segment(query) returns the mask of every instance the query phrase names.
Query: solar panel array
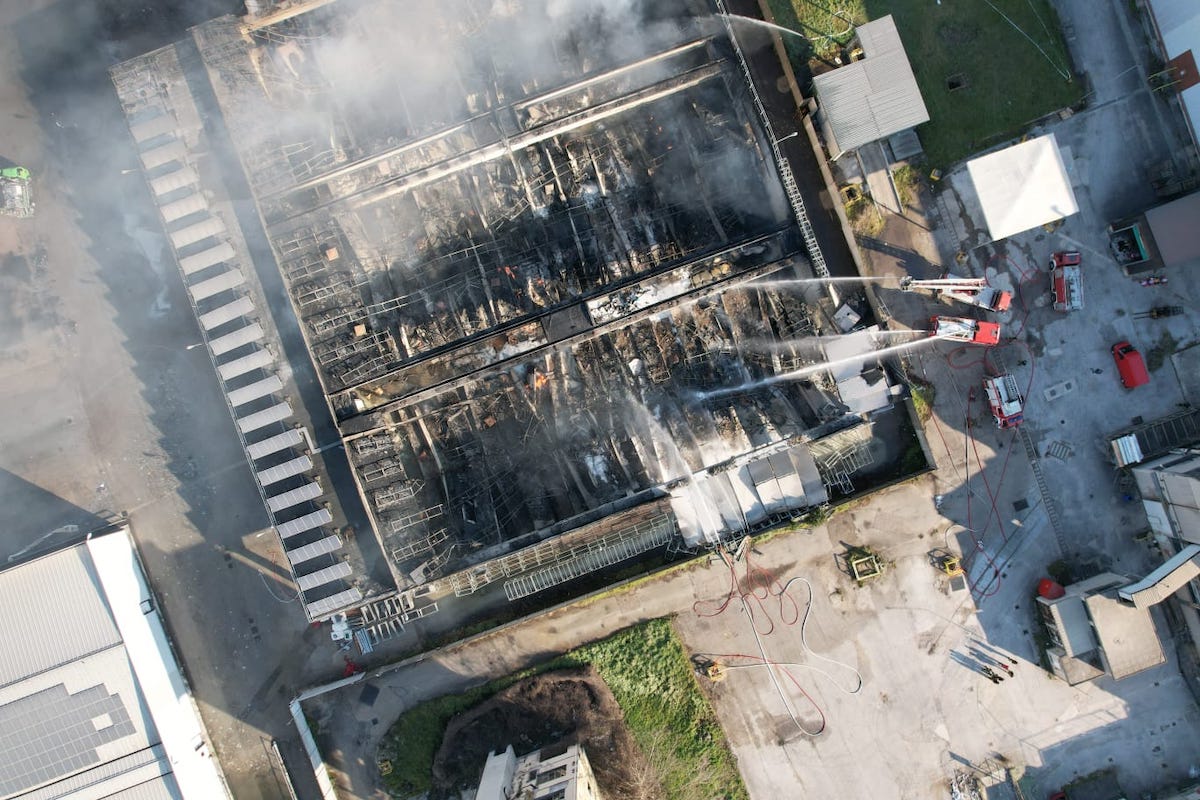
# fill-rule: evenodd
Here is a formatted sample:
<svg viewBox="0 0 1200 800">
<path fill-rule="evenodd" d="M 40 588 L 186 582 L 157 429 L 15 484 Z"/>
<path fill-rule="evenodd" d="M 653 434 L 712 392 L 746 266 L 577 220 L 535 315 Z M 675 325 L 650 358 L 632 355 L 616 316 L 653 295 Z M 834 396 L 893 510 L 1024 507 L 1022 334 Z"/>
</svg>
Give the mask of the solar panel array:
<svg viewBox="0 0 1200 800">
<path fill-rule="evenodd" d="M 137 733 L 121 695 L 110 693 L 104 685 L 98 685 L 71 694 L 63 683 L 0 706 L 0 797 L 16 793 L 65 776 L 103 761 L 98 751 L 101 746 Z"/>
</svg>

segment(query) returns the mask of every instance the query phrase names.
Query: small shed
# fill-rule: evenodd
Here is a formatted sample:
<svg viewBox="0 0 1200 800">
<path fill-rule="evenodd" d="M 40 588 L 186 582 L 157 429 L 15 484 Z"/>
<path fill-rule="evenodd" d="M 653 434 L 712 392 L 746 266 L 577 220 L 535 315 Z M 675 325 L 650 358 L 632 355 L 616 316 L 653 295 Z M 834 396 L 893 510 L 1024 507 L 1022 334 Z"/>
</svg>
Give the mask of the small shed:
<svg viewBox="0 0 1200 800">
<path fill-rule="evenodd" d="M 818 119 L 827 145 L 833 159 L 867 144 L 912 128 L 930 119 L 910 64 L 891 14 L 859 26 L 856 33 L 864 58 L 814 77 L 814 87 L 819 106 Z"/>
</svg>

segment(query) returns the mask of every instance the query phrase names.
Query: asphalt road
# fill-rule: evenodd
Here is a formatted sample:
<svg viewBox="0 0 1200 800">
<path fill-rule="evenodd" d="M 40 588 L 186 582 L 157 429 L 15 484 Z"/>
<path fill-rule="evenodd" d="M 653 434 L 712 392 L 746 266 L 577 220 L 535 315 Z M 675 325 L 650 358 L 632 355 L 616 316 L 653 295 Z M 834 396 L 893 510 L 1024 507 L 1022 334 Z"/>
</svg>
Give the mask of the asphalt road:
<svg viewBox="0 0 1200 800">
<path fill-rule="evenodd" d="M 0 442 L 0 561 L 66 542 L 113 513 L 126 511 L 215 748 L 236 798 L 277 800 L 289 796 L 270 743 L 277 739 L 286 757 L 297 757 L 297 781 L 312 781 L 298 748 L 285 704 L 298 687 L 341 670 L 341 656 L 319 629 L 311 629 L 291 598 L 281 555 L 246 464 L 211 366 L 195 343 L 201 340 L 143 180 L 106 68 L 112 63 L 177 39 L 193 24 L 233 9 L 236 3 L 206 2 L 167 7 L 122 0 L 90 5 L 66 1 L 2 5 L 0 12 L 0 156 L 33 171 L 38 214 L 30 220 L 0 220 L 0 296 Z"/>
</svg>

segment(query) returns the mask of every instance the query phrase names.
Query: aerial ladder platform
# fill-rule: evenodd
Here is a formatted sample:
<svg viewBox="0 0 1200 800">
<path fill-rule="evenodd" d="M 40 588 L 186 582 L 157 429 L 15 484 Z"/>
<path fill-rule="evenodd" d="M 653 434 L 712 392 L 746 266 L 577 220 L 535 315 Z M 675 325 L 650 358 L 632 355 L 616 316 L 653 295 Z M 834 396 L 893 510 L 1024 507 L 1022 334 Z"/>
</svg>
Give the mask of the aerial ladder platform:
<svg viewBox="0 0 1200 800">
<path fill-rule="evenodd" d="M 1004 312 L 1010 310 L 1012 299 L 1012 293 L 989 286 L 985 278 L 965 278 L 947 274 L 944 278 L 923 280 L 906 277 L 901 282 L 901 289 L 907 291 L 923 289 L 932 291 L 936 295 L 941 295 L 963 303 L 980 307 L 996 312 Z"/>
</svg>

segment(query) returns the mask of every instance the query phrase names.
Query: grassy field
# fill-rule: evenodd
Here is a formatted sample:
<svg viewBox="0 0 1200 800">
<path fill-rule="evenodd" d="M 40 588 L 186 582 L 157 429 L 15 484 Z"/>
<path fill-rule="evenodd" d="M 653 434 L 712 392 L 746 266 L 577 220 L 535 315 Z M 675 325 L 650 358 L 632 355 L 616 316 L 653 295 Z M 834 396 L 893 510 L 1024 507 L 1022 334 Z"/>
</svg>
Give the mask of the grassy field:
<svg viewBox="0 0 1200 800">
<path fill-rule="evenodd" d="M 1045 115 L 1078 102 L 1082 96 L 1079 82 L 1066 80 L 1071 71 L 1056 15 L 1047 0 L 946 0 L 939 5 L 932 0 L 768 0 L 780 24 L 816 37 L 810 45 L 788 43 L 793 58 L 828 56 L 831 44 L 823 35 L 843 31 L 849 18 L 857 23 L 893 14 L 932 119 L 917 129 L 931 166 L 944 168 L 976 152 L 1019 134 L 1028 124 Z"/>
<path fill-rule="evenodd" d="M 592 665 L 607 683 L 621 707 L 632 735 L 660 773 L 667 798 L 683 800 L 746 800 L 747 794 L 712 708 L 696 684 L 690 664 L 668 621 L 660 619 L 630 628 L 601 641 L 577 649 L 535 669 L 502 678 L 461 694 L 439 698 L 416 707 L 397 720 L 385 739 L 379 754 L 392 762 L 393 772 L 384 779 L 396 797 L 414 796 L 430 789 L 432 762 L 448 722 L 457 714 L 469 709 L 495 693 L 532 674 L 569 667 Z"/>
<path fill-rule="evenodd" d="M 853 27 L 869 20 L 862 0 L 820 0 L 816 3 L 809 0 L 768 0 L 768 4 L 778 24 L 802 34 L 804 38 L 798 37 L 785 37 L 784 41 L 793 61 L 803 63 L 812 58 L 828 59 L 853 38 Z"/>
</svg>

